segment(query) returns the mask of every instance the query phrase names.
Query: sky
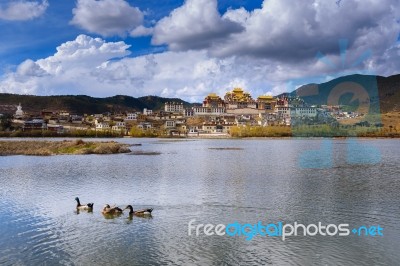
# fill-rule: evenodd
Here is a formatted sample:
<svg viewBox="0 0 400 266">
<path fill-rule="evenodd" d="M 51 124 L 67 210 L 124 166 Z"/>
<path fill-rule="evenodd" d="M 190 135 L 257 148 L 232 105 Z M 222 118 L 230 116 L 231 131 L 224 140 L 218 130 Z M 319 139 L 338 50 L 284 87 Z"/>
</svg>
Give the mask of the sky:
<svg viewBox="0 0 400 266">
<path fill-rule="evenodd" d="M 0 0 L 0 92 L 39 95 L 85 95 L 104 97 L 116 95 L 177 97 L 191 102 L 200 101 L 208 94 L 213 92 L 222 96 L 235 87 L 240 87 L 251 93 L 254 98 L 260 95 L 275 95 L 292 90 L 301 85 L 312 82 L 323 82 L 345 74 L 364 73 L 386 76 L 400 73 L 400 0 L 235 0 L 167 0 L 163 1 L 153 0 Z"/>
</svg>

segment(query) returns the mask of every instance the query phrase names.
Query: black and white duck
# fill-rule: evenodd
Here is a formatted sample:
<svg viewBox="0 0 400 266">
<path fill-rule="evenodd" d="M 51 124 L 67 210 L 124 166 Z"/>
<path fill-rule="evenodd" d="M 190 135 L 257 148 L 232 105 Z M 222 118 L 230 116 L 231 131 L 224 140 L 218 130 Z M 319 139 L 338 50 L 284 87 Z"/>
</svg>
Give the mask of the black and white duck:
<svg viewBox="0 0 400 266">
<path fill-rule="evenodd" d="M 140 216 L 147 215 L 151 215 L 151 214 L 153 210 L 153 208 L 150 208 L 139 210 L 134 211 L 132 205 L 129 205 L 123 210 L 127 209 L 131 210 L 129 211 L 129 215 L 136 215 Z"/>
<path fill-rule="evenodd" d="M 93 208 L 94 203 L 81 204 L 79 199 L 77 196 L 75 199 L 77 202 L 77 206 L 75 207 L 79 210 L 86 210 L 90 211 L 94 209 Z"/>
</svg>

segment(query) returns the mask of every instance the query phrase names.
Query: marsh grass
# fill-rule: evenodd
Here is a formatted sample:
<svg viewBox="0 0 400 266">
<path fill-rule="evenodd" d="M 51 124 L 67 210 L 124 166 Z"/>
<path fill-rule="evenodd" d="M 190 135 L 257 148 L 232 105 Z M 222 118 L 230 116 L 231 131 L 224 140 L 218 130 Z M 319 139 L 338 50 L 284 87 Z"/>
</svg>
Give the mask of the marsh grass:
<svg viewBox="0 0 400 266">
<path fill-rule="evenodd" d="M 383 128 L 372 126 L 354 126 L 342 125 L 338 126 L 324 125 L 302 125 L 298 126 L 270 126 L 266 127 L 256 126 L 252 126 L 232 127 L 230 133 L 232 137 L 242 138 L 251 137 L 373 137 L 380 137 L 385 138 L 387 137 L 396 138 L 400 137 L 400 133 L 395 129 L 388 129 L 384 127 Z"/>
<path fill-rule="evenodd" d="M 76 140 L 72 141 L 68 140 L 62 141 L 0 141 L 0 155 L 38 155 L 42 156 L 72 154 L 106 154 L 127 153 L 132 151 L 128 147 L 128 145 L 119 143 L 113 141 L 109 142 L 88 142 L 81 140 Z"/>
</svg>

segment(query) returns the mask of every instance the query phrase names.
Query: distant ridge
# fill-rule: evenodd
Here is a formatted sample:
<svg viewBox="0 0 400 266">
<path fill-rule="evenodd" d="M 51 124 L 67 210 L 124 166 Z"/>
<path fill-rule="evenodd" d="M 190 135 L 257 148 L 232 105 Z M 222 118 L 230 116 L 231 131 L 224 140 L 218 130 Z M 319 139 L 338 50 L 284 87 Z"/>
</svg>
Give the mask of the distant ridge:
<svg viewBox="0 0 400 266">
<path fill-rule="evenodd" d="M 137 98 L 123 95 L 102 98 L 79 95 L 41 96 L 0 93 L 0 113 L 12 113 L 16 110 L 15 105 L 21 103 L 24 111 L 34 114 L 38 114 L 43 110 L 63 110 L 78 114 L 89 114 L 111 112 L 141 111 L 145 108 L 157 111 L 163 109 L 164 102 L 174 102 L 183 103 L 184 107 L 191 107 L 195 103 L 190 103 L 178 98 L 165 98 L 157 96 L 146 96 Z M 368 75 L 353 74 L 348 76 L 340 77 L 324 83 L 318 84 L 307 84 L 290 93 L 286 93 L 278 95 L 297 95 L 302 89 L 319 86 L 319 94 L 313 96 L 304 98 L 308 104 L 322 105 L 326 103 L 327 98 L 330 91 L 335 85 L 341 82 L 350 80 L 359 83 L 365 87 L 378 87 L 376 98 L 379 103 L 381 113 L 400 112 L 400 74 L 387 77 Z"/>
<path fill-rule="evenodd" d="M 68 95 L 46 96 L 23 95 L 2 93 L 0 95 L 0 113 L 2 112 L 6 113 L 15 112 L 16 109 L 9 105 L 14 106 L 21 102 L 23 110 L 32 114 L 38 114 L 43 110 L 64 110 L 72 113 L 81 114 L 89 114 L 111 112 L 141 111 L 145 108 L 153 110 L 161 110 L 163 107 L 165 102 L 175 102 L 182 103 L 186 107 L 192 106 L 192 104 L 177 98 L 166 98 L 155 96 L 146 96 L 137 98 L 129 96 L 119 95 L 110 97 L 100 98 L 83 95 Z"/>
<path fill-rule="evenodd" d="M 355 82 L 363 86 L 367 91 L 372 90 L 371 97 L 373 93 L 378 102 L 379 100 L 380 111 L 381 113 L 396 112 L 400 112 L 400 74 L 394 75 L 388 77 L 369 75 L 355 74 L 341 77 L 319 84 L 307 84 L 302 86 L 290 93 L 284 93 L 277 96 L 286 95 L 302 95 L 302 90 L 309 90 L 318 86 L 318 94 L 311 96 L 302 97 L 308 104 L 317 105 L 321 105 L 326 104 L 327 99 L 330 92 L 333 87 L 342 82 L 349 81 Z"/>
</svg>

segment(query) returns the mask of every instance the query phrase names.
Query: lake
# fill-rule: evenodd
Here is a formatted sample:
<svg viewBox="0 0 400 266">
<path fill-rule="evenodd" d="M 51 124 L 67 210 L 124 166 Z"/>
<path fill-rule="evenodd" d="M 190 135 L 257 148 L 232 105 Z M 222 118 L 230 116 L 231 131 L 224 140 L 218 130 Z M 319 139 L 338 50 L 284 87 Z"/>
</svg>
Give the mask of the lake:
<svg viewBox="0 0 400 266">
<path fill-rule="evenodd" d="M 130 139 L 124 138 L 117 141 L 143 145 L 131 147 L 133 154 L 102 155 L 69 155 L 42 157 L 28 156 L 0 156 L 1 199 L 0 208 L 0 264 L 36 265 L 40 264 L 59 265 L 267 265 L 398 265 L 400 258 L 400 141 L 395 139 L 358 139 L 359 144 L 369 146 L 355 151 L 352 156 L 361 156 L 368 159 L 360 163 L 349 158 L 350 139 L 288 139 L 210 140 Z M 297 223 L 349 224 L 350 228 L 377 225 L 383 228 L 383 236 L 350 235 L 346 236 L 293 236 L 285 238 L 259 235 L 248 241 L 245 236 L 188 235 L 188 223 L 194 219 L 196 224 L 256 223 L 260 221 L 267 223 Z M 154 208 L 152 217 L 134 217 L 130 220 L 127 214 L 108 220 L 100 212 L 105 203 L 124 207 L 130 203 L 136 209 L 147 207 Z M 76 212 L 76 196 L 84 203 L 94 202 L 94 212 Z M 318 148 L 330 147 L 322 156 L 318 156 Z M 305 159 L 313 163 L 311 168 L 304 164 Z"/>
</svg>

